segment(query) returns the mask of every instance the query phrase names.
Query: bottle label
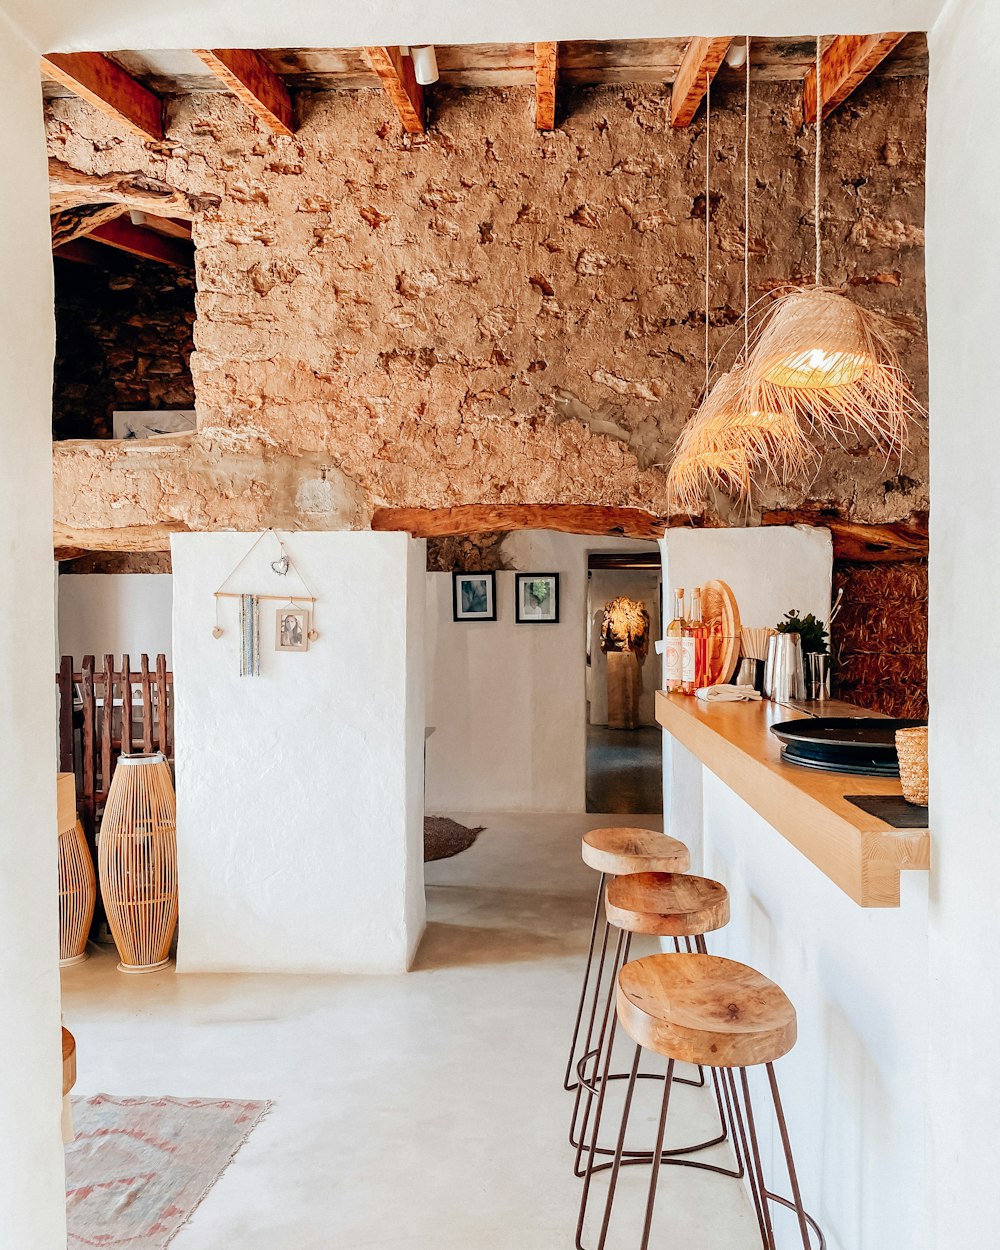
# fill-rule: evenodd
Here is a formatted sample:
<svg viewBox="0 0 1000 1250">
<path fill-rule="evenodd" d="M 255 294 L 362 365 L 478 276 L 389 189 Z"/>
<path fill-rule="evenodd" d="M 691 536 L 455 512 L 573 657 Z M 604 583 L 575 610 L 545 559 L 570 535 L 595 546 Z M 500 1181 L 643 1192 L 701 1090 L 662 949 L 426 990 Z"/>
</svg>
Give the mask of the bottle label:
<svg viewBox="0 0 1000 1250">
<path fill-rule="evenodd" d="M 682 681 L 694 683 L 696 674 L 695 669 L 695 639 L 691 637 L 685 637 L 680 640 L 682 651 L 681 659 Z"/>
<path fill-rule="evenodd" d="M 675 685 L 679 685 L 683 679 L 682 674 L 682 639 L 677 637 L 667 637 L 665 644 L 665 679 L 668 689 Z"/>
</svg>

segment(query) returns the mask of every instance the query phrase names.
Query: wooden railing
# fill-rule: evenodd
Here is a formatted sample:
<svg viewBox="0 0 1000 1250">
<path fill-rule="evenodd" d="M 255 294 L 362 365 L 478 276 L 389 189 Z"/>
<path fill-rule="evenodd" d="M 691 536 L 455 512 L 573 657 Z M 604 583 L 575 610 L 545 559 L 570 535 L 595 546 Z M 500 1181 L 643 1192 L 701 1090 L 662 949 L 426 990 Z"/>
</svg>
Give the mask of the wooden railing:
<svg viewBox="0 0 1000 1250">
<path fill-rule="evenodd" d="M 148 655 L 142 654 L 138 672 L 131 671 L 129 657 L 124 655 L 120 669 L 116 669 L 114 656 L 105 655 L 102 669 L 96 668 L 94 656 L 84 656 L 77 671 L 72 657 L 63 656 L 56 679 L 59 701 L 59 770 L 75 773 L 78 813 L 93 850 L 98 819 L 106 800 L 117 759 L 121 753 L 160 751 L 169 758 L 173 752 L 173 678 L 163 654 L 157 656 L 151 668 Z"/>
</svg>

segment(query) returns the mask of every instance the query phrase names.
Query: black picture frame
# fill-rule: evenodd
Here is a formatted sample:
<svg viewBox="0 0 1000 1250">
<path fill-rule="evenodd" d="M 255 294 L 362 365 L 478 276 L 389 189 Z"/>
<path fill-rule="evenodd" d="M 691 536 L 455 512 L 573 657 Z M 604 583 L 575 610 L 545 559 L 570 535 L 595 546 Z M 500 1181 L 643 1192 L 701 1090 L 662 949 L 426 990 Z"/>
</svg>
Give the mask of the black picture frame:
<svg viewBox="0 0 1000 1250">
<path fill-rule="evenodd" d="M 559 624 L 559 574 L 554 572 L 545 573 L 515 573 L 515 622 L 521 624 Z M 546 581 L 550 583 L 551 608 L 546 614 L 537 614 L 530 609 L 526 602 L 528 583 Z"/>
<path fill-rule="evenodd" d="M 496 577 L 494 571 L 478 572 L 452 572 L 453 586 L 453 622 L 497 621 Z M 483 603 L 482 611 L 470 610 L 478 606 L 481 592 Z M 475 583 L 483 583 L 482 588 L 477 587 Z"/>
</svg>

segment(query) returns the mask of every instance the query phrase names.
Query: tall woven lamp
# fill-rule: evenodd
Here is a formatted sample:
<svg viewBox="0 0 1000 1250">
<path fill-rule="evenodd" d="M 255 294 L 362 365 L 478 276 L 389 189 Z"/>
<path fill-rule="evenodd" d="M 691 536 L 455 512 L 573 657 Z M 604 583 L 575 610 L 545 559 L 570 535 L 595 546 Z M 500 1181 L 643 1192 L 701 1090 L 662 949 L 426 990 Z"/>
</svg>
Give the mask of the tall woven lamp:
<svg viewBox="0 0 1000 1250">
<path fill-rule="evenodd" d="M 162 753 L 120 756 L 109 791 L 98 842 L 99 880 L 108 921 L 120 956 L 119 970 L 130 973 L 148 973 L 166 965 L 177 921 L 176 805 L 170 771 Z"/>
<path fill-rule="evenodd" d="M 58 842 L 60 965 L 65 967 L 87 959 L 87 942 L 96 902 L 96 880 L 91 856 L 80 820 L 76 820 L 73 825 L 60 832 Z"/>
</svg>

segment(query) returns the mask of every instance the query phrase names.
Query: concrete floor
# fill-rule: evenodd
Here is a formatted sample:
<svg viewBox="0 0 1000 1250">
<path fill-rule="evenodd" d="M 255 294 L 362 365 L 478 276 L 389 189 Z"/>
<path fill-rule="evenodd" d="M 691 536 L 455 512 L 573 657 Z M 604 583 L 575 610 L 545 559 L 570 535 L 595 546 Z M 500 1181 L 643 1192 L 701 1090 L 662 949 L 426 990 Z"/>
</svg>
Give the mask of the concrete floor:
<svg viewBox="0 0 1000 1250">
<path fill-rule="evenodd" d="M 586 806 L 588 812 L 637 814 L 662 810 L 662 731 L 657 727 L 643 727 L 633 730 L 615 730 L 588 724 L 586 747 Z"/>
<path fill-rule="evenodd" d="M 582 831 L 610 822 L 597 816 L 476 816 L 487 828 L 469 852 L 427 866 L 428 927 L 415 970 L 405 977 L 123 976 L 107 950 L 63 973 L 65 1018 L 78 1040 L 78 1093 L 269 1098 L 276 1104 L 173 1244 L 172 1250 L 552 1250 L 573 1245 L 579 1190 L 565 1136 L 572 1098 L 560 1088 L 592 911 L 594 876 L 578 859 Z M 687 1169 L 663 1170 L 653 1242 L 689 1250 L 748 1250 L 759 1245 L 751 1209 L 738 1182 Z M 624 1168 L 608 1250 L 635 1250 L 644 1194 L 645 1168 Z M 703 1092 L 675 1085 L 668 1144 L 690 1139 L 711 1121 L 711 1105 Z M 639 1104 L 635 1128 L 652 1139 L 653 1102 Z M 596 1244 L 596 1230 L 588 1220 L 588 1245 Z M 651 825 L 653 817 L 613 822 Z M 598 1223 L 603 1189 L 595 1182 Z"/>
</svg>

